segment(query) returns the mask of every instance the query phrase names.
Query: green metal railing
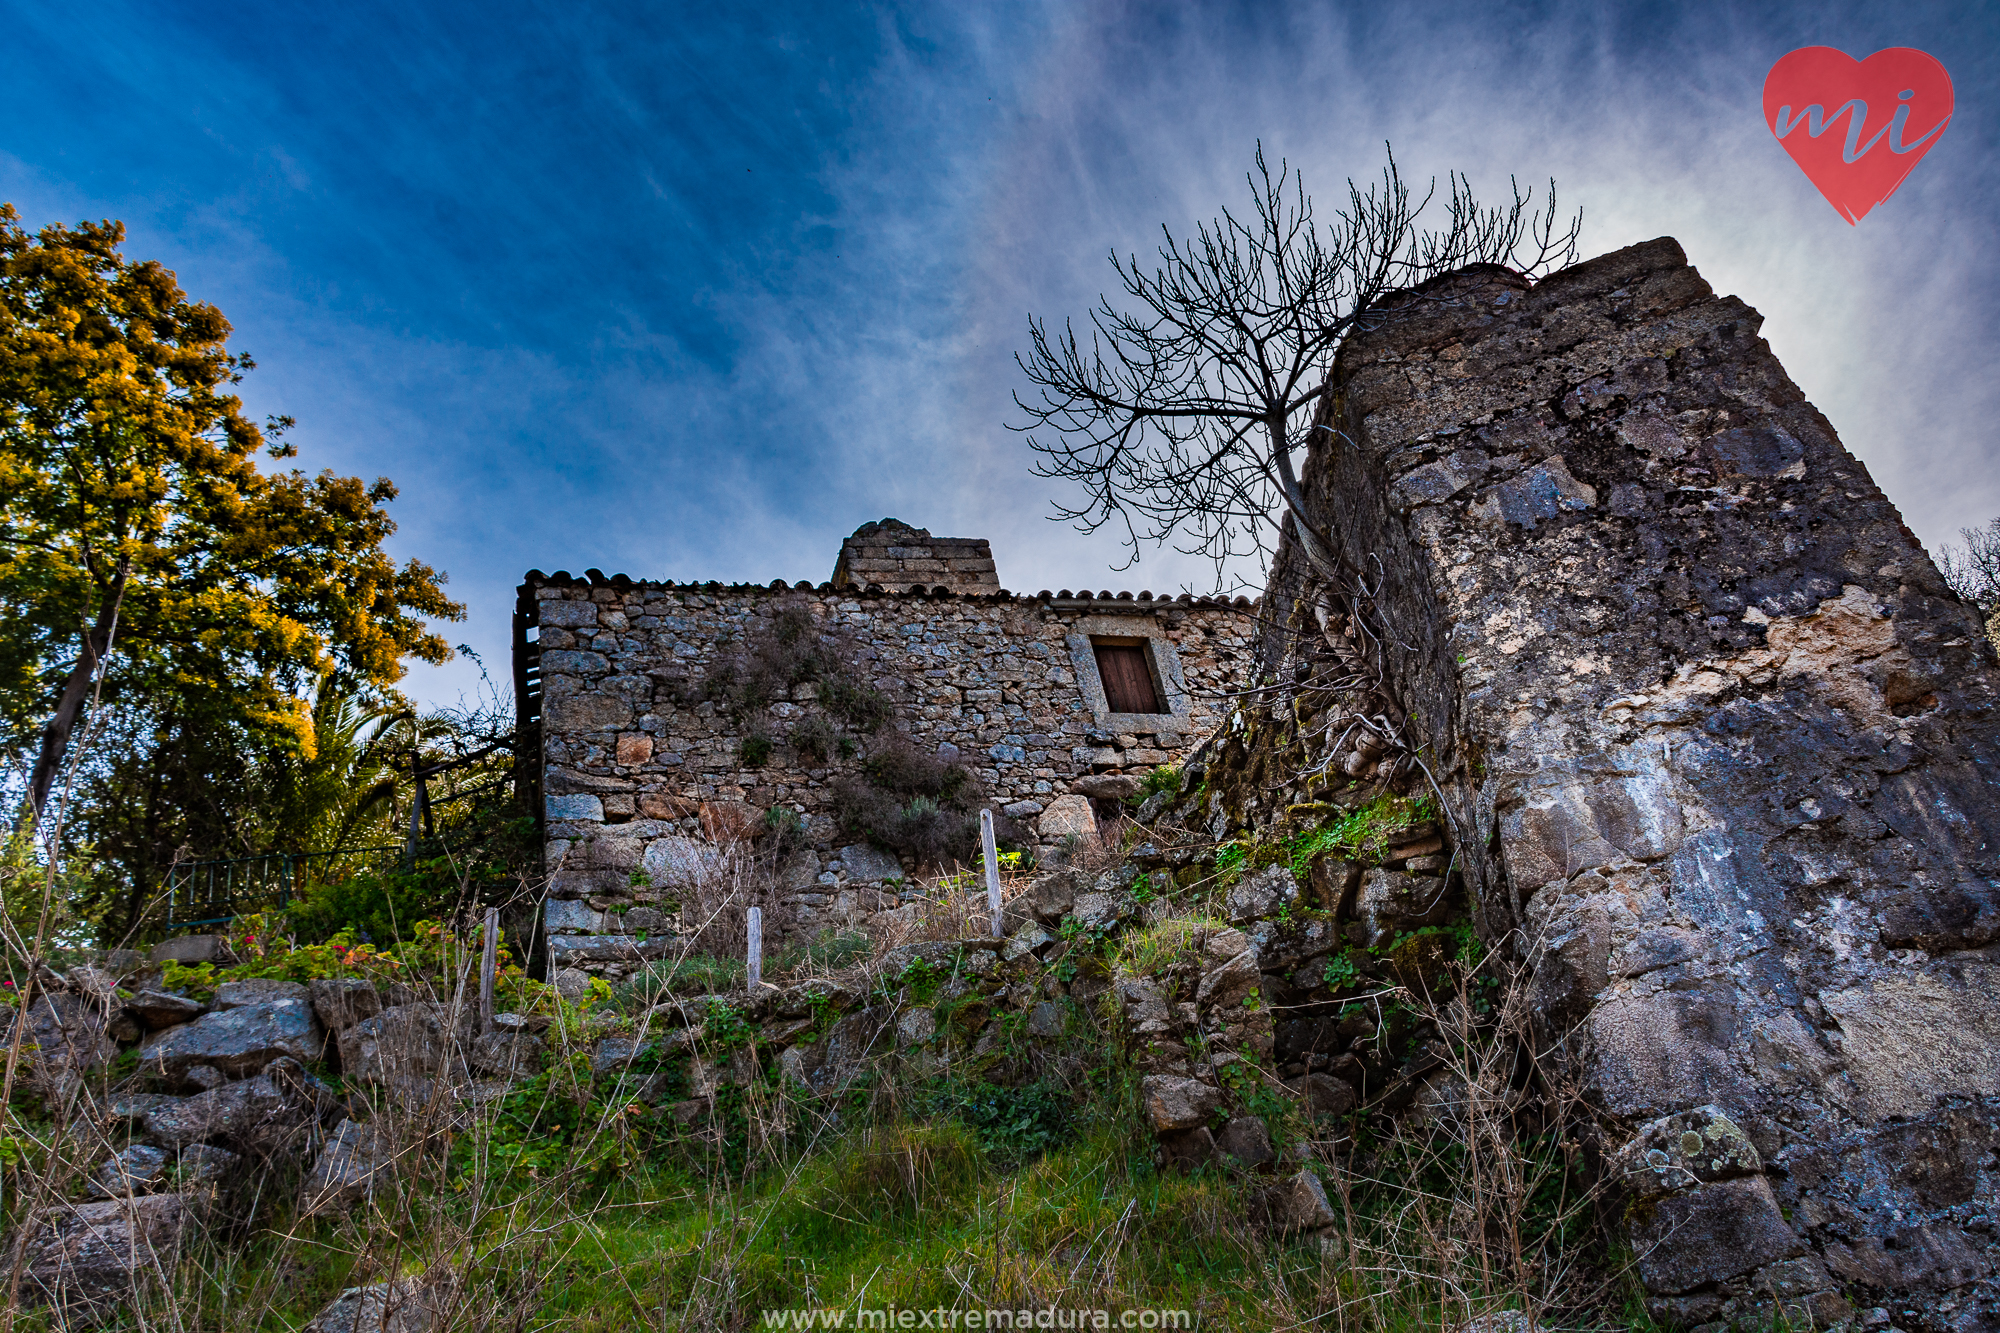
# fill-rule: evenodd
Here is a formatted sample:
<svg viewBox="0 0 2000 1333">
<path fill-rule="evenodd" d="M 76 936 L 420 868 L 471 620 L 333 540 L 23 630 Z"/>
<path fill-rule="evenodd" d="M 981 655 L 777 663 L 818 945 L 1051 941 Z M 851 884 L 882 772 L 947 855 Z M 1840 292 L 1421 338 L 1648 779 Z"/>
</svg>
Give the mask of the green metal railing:
<svg viewBox="0 0 2000 1333">
<path fill-rule="evenodd" d="M 299 854 L 277 853 L 241 858 L 188 862 L 171 867 L 167 874 L 168 930 L 226 923 L 239 914 L 285 909 L 293 897 L 315 884 L 336 882 L 358 872 L 387 869 L 400 864 L 406 848 L 400 845 Z"/>
</svg>

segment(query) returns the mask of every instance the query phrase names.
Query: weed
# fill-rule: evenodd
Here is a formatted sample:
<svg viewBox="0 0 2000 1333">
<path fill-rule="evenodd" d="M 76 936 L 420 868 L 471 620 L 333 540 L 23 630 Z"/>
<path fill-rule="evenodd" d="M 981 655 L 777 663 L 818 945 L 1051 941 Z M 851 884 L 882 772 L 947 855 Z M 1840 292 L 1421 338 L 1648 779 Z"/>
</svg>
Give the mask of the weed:
<svg viewBox="0 0 2000 1333">
<path fill-rule="evenodd" d="M 1201 936 L 1226 929 L 1225 923 L 1209 917 L 1177 917 L 1137 930 L 1127 931 L 1118 939 L 1115 960 L 1120 968 L 1135 975 L 1159 975 L 1193 955 Z"/>
</svg>

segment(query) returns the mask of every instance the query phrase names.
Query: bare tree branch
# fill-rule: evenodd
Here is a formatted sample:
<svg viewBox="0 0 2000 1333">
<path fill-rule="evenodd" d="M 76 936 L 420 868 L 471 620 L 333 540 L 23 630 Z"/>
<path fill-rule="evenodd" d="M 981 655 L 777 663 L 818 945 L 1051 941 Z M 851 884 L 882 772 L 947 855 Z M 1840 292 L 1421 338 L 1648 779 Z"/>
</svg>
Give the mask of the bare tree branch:
<svg viewBox="0 0 2000 1333">
<path fill-rule="evenodd" d="M 1015 396 L 1039 475 L 1074 482 L 1082 494 L 1056 504 L 1056 516 L 1087 532 L 1114 525 L 1136 561 L 1142 541 L 1207 557 L 1221 580 L 1230 559 L 1269 556 L 1275 529 L 1288 513 L 1302 551 L 1323 577 L 1347 581 L 1332 540 L 1309 520 L 1294 464 L 1338 347 L 1350 333 L 1393 316 L 1371 309 L 1381 296 L 1475 262 L 1502 263 L 1531 275 L 1574 260 L 1582 216 L 1558 218 L 1553 181 L 1543 209 L 1510 181 L 1510 203 L 1484 208 L 1462 175 L 1448 176 L 1440 228 L 1419 225 L 1438 193 L 1435 180 L 1415 202 L 1392 157 L 1365 193 L 1350 179 L 1347 204 L 1322 228 L 1300 178 L 1283 160 L 1273 173 L 1259 144 L 1250 175 L 1251 212 L 1243 219 L 1227 210 L 1185 238 L 1164 227 L 1159 266 L 1149 272 L 1135 255 L 1110 257 L 1129 305 L 1101 296 L 1086 333 L 1030 317 L 1028 350 L 1016 358 L 1035 391 Z"/>
</svg>

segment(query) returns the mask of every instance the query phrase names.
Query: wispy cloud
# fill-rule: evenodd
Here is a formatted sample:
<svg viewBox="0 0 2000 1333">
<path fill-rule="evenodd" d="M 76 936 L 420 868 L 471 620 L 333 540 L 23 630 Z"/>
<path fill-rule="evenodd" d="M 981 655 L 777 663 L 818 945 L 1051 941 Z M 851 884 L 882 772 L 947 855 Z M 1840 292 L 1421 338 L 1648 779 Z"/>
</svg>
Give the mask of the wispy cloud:
<svg viewBox="0 0 2000 1333">
<path fill-rule="evenodd" d="M 307 463 L 397 478 L 400 549 L 446 567 L 474 614 L 460 636 L 502 659 L 512 585 L 529 565 L 683 578 L 825 578 L 843 533 L 887 513 L 949 532 L 990 536 L 1011 587 L 1178 586 L 1204 571 L 1169 555 L 1115 576 L 1116 547 L 1046 522 L 1049 493 L 1006 423 L 1027 314 L 1082 314 L 1108 278 L 1107 249 L 1150 251 L 1163 221 L 1180 229 L 1238 202 L 1255 140 L 1300 165 L 1323 199 L 1377 168 L 1384 138 L 1418 176 L 1465 168 L 1484 192 L 1552 176 L 1585 211 L 1590 252 L 1673 233 L 1713 283 L 1759 307 L 1778 354 L 1929 542 L 2000 512 L 1994 457 L 1996 324 L 1995 23 L 1991 12 L 1842 4 L 1739 11 L 1719 4 L 1612 12 L 1586 4 L 1422 6 L 1053 3 L 1003 7 L 622 7 L 515 3 L 188 14 L 115 3 L 81 19 L 24 4 L 0 9 L 16 38 L 0 52 L 0 191 L 35 221 L 117 215 L 199 295 L 223 306 L 264 366 L 248 384 L 253 408 L 297 415 Z M 1952 68 L 1960 107 L 1949 134 L 1890 203 L 1850 229 L 1822 202 L 1761 126 L 1762 74 L 1785 49 L 1925 46 Z M 450 667 L 412 683 L 447 698 L 468 676 Z"/>
</svg>

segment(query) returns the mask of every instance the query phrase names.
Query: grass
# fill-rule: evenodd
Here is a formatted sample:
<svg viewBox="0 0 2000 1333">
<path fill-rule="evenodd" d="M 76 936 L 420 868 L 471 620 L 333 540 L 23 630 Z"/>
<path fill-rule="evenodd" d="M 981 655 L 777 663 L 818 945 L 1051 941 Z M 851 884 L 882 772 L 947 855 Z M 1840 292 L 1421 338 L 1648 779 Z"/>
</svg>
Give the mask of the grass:
<svg viewBox="0 0 2000 1333">
<path fill-rule="evenodd" d="M 345 1286 L 424 1274 L 450 1285 L 451 1330 L 747 1329 L 762 1326 L 763 1310 L 808 1309 L 1188 1309 L 1199 1327 L 1397 1333 L 1460 1328 L 1472 1316 L 1511 1305 L 1575 1330 L 1643 1325 L 1590 1232 L 1591 1198 L 1579 1185 L 1566 1105 L 1550 1085 L 1526 1103 L 1517 1096 L 1524 989 L 1507 990 L 1505 1014 L 1473 1006 L 1470 973 L 1501 964 L 1462 953 L 1457 997 L 1408 994 L 1382 1007 L 1383 1024 L 1452 1052 L 1420 1116 L 1359 1115 L 1314 1126 L 1248 1061 L 1225 1067 L 1237 1102 L 1269 1123 L 1289 1173 L 1308 1162 L 1324 1181 L 1339 1222 L 1328 1237 L 1275 1238 L 1255 1223 L 1254 1195 L 1274 1178 L 1206 1166 L 1188 1174 L 1160 1167 L 1137 1101 L 1140 1075 L 1107 1005 L 1066 997 L 1064 1035 L 1037 1045 L 1024 1037 L 1029 1005 L 1074 957 L 1043 974 L 1029 958 L 1007 986 L 1032 987 L 1026 999 L 943 990 L 960 977 L 953 963 L 858 964 L 868 1003 L 900 1010 L 936 1003 L 938 1073 L 886 1055 L 849 1091 L 814 1102 L 768 1068 L 718 1092 L 713 1122 L 680 1125 L 671 1104 L 742 1054 L 748 1028 L 716 1000 L 693 1041 L 637 1057 L 622 1076 L 589 1079 L 594 1037 L 616 1014 L 555 1005 L 550 1070 L 474 1111 L 376 1116 L 401 1146 L 395 1182 L 341 1219 L 298 1217 L 294 1173 L 263 1178 L 257 1218 L 226 1196 L 176 1273 L 161 1275 L 149 1296 L 100 1325 L 108 1330 L 298 1330 Z M 1125 975 L 1175 975 L 1219 922 L 1197 912 L 1198 892 L 1082 956 L 1092 966 Z M 798 951 L 800 972 L 854 964 L 866 941 L 830 935 Z M 1352 828 L 1408 827 L 1420 809 L 1378 810 Z M 657 1077 L 658 1110 L 634 1108 L 629 1090 Z M 936 908 L 944 925 L 962 931 L 959 896 L 947 894 Z M 685 994 L 699 977 L 655 968 Z M 981 1058 L 968 1028 L 993 1020 Z M 12 1328 L 48 1328 L 46 1314 L 26 1314 Z M 634 1012 L 643 983 L 612 1005 Z"/>
</svg>

